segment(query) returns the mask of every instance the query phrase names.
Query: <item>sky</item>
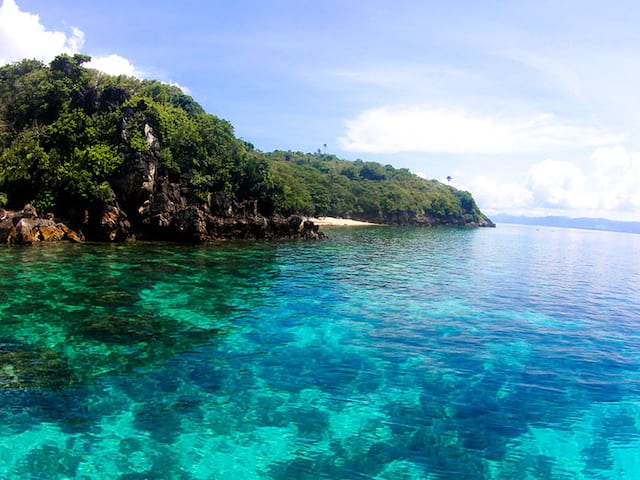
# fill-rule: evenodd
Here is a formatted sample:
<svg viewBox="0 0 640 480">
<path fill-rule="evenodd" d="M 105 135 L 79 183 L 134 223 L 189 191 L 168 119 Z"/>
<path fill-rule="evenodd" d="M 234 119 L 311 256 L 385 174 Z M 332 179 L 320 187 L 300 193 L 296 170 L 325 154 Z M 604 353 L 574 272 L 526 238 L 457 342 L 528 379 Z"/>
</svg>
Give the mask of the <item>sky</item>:
<svg viewBox="0 0 640 480">
<path fill-rule="evenodd" d="M 640 4 L 636 1 L 548 0 L 392 0 L 217 0 L 133 2 L 128 1 L 92 2 L 73 0 L 3 0 L 0 9 L 0 65 L 31 57 L 47 62 L 60 53 L 83 53 L 93 57 L 91 66 L 109 73 L 155 79 L 178 85 L 209 112 L 232 122 L 236 135 L 263 150 L 326 151 L 350 160 L 359 159 L 408 168 L 418 175 L 443 181 L 471 192 L 485 213 L 582 216 L 640 221 L 640 28 Z"/>
</svg>

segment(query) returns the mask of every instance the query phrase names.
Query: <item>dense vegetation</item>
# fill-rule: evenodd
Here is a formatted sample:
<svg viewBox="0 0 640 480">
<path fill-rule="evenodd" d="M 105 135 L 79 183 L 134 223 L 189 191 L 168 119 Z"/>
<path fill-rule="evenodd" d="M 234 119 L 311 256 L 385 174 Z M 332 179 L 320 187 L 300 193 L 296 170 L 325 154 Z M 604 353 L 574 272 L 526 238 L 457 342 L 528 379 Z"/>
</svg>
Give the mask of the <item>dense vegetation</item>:
<svg viewBox="0 0 640 480">
<path fill-rule="evenodd" d="M 266 215 L 298 213 L 310 215 L 331 215 L 410 224 L 417 215 L 456 223 L 477 222 L 484 218 L 470 195 L 438 182 L 421 179 L 406 170 L 371 162 L 341 160 L 332 155 L 278 151 L 264 154 L 236 137 L 230 123 L 205 112 L 195 101 L 176 87 L 158 82 L 121 76 L 110 76 L 82 66 L 90 57 L 61 55 L 47 65 L 35 60 L 26 60 L 0 68 L 0 207 L 19 208 L 30 202 L 40 211 L 53 211 L 62 216 L 71 208 L 108 201 L 113 194 L 110 182 L 130 156 L 152 152 L 160 157 L 161 173 L 176 182 L 188 182 L 194 200 L 221 193 L 238 200 L 257 199 L 260 212 Z M 148 131 L 153 133 L 158 145 L 149 141 Z"/>
<path fill-rule="evenodd" d="M 384 166 L 374 162 L 352 161 L 341 160 L 332 155 L 310 154 L 276 151 L 266 155 L 276 178 L 280 181 L 279 204 L 287 209 L 320 216 L 324 215 L 360 218 L 398 223 L 407 223 L 417 215 L 426 215 L 437 218 L 465 218 L 472 222 L 480 214 L 471 195 L 467 192 L 457 190 L 434 180 L 425 180 L 413 174 L 408 169 L 397 169 L 389 165 Z"/>
</svg>

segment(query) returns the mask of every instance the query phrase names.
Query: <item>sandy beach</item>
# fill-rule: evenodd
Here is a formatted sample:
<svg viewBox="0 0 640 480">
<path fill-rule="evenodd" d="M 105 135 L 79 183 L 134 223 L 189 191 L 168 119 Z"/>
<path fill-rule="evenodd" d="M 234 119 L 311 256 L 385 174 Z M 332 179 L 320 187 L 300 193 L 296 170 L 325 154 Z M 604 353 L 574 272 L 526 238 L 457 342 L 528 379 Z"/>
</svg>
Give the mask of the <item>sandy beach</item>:
<svg viewBox="0 0 640 480">
<path fill-rule="evenodd" d="M 309 217 L 308 219 L 314 222 L 314 224 L 321 226 L 372 226 L 381 225 L 374 223 L 349 219 L 340 218 L 332 217 Z"/>
</svg>

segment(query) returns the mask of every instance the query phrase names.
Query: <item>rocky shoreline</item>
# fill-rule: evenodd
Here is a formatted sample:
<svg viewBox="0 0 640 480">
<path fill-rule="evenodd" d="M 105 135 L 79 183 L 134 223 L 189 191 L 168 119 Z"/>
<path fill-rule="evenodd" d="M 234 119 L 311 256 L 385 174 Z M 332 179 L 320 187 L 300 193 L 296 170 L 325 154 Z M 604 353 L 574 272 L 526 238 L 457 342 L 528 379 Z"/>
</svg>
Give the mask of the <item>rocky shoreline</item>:
<svg viewBox="0 0 640 480">
<path fill-rule="evenodd" d="M 51 212 L 41 217 L 30 204 L 17 211 L 0 210 L 0 243 L 17 244 L 31 244 L 43 241 L 65 241 L 80 242 L 85 240 L 103 242 L 119 242 L 138 239 L 171 241 L 189 243 L 201 243 L 209 240 L 232 239 L 318 239 L 324 237 L 317 225 L 299 215 L 284 216 L 276 214 L 268 216 L 261 213 L 257 200 L 240 201 L 222 193 L 214 194 L 201 198 L 194 194 L 188 178 L 171 178 L 161 164 L 159 143 L 148 123 L 145 127 L 145 139 L 149 146 L 149 151 L 130 154 L 123 165 L 109 181 L 103 201 L 66 209 L 66 214 L 57 219 Z"/>
<path fill-rule="evenodd" d="M 105 183 L 101 197 L 81 205 L 75 204 L 57 210 L 58 218 L 52 212 L 40 216 L 33 206 L 27 205 L 21 210 L 0 210 L 0 244 L 34 244 L 40 242 L 63 241 L 80 242 L 84 241 L 117 242 L 132 240 L 156 240 L 189 243 L 200 243 L 212 240 L 231 239 L 273 240 L 292 239 L 318 239 L 324 236 L 318 229 L 321 223 L 296 214 L 288 216 L 271 213 L 273 209 L 259 204 L 258 200 L 239 200 L 222 192 L 206 195 L 198 194 L 193 187 L 193 178 L 188 175 L 171 173 L 162 165 L 159 141 L 150 125 L 144 124 L 144 139 L 148 147 L 146 151 L 128 152 L 122 165 Z M 449 225 L 478 227 L 495 226 L 489 219 L 472 221 L 461 217 L 455 219 L 403 213 L 378 217 L 353 219 L 371 223 L 425 227 Z M 124 124 L 121 135 L 126 136 L 130 134 Z"/>
<path fill-rule="evenodd" d="M 43 241 L 48 242 L 65 240 L 77 243 L 84 241 L 82 234 L 71 229 L 65 224 L 51 215 L 42 218 L 38 217 L 34 208 L 28 205 L 22 211 L 14 212 L 12 211 L 0 210 L 0 243 L 11 244 L 31 244 Z"/>
<path fill-rule="evenodd" d="M 154 81 L 114 78 L 94 78 L 95 72 L 82 67 L 89 57 L 60 55 L 48 66 L 28 60 L 9 66 L 0 82 L 0 127 L 6 126 L 0 147 L 0 208 L 0 237 L 0 244 L 29 244 L 54 241 L 124 242 L 132 239 L 194 243 L 225 239 L 281 240 L 322 238 L 318 227 L 329 220 L 311 220 L 301 214 L 322 213 L 348 217 L 340 224 L 375 224 L 432 227 L 442 226 L 490 227 L 495 225 L 479 210 L 470 194 L 433 180 L 421 180 L 407 170 L 370 162 L 341 160 L 334 155 L 276 151 L 269 153 L 258 151 L 252 144 L 236 137 L 230 123 L 207 113 L 193 99 L 176 88 Z"/>
<path fill-rule="evenodd" d="M 86 231 L 93 233 L 88 235 L 80 228 L 70 228 L 74 221 L 56 218 L 51 214 L 40 217 L 30 204 L 19 211 L 11 211 L 0 209 L 0 244 L 17 245 L 32 245 L 41 242 L 57 242 L 66 241 L 79 244 L 86 240 L 111 242 L 135 240 L 164 240 L 197 243 L 205 242 L 209 240 L 232 239 L 306 239 L 311 240 L 323 238 L 323 234 L 315 223 L 298 215 L 287 217 L 276 216 L 267 218 L 257 214 L 253 217 L 244 216 L 240 218 L 202 217 L 197 209 L 191 208 L 192 216 L 184 215 L 182 227 L 173 233 L 166 232 L 156 237 L 142 231 L 137 234 L 132 231 L 130 222 L 118 221 L 118 213 L 108 208 L 101 217 L 99 235 L 95 236 L 95 227 Z M 91 226 L 87 220 L 85 227 Z"/>
</svg>

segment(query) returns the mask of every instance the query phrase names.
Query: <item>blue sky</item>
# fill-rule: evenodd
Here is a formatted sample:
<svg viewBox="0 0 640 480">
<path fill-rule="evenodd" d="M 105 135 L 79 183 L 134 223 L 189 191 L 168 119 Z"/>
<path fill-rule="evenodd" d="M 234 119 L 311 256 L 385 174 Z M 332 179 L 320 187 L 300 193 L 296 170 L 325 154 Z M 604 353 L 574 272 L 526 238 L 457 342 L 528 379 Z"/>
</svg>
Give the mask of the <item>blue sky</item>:
<svg viewBox="0 0 640 480">
<path fill-rule="evenodd" d="M 640 220 L 640 36 L 640 3 L 621 0 L 609 5 L 601 1 L 347 1 L 227 1 L 84 2 L 65 0 L 3 0 L 0 10 L 0 62 L 5 63 L 27 56 L 49 60 L 56 52 L 81 52 L 93 56 L 96 68 L 179 84 L 210 112 L 231 121 L 238 135 L 262 150 L 283 149 L 314 151 L 327 143 L 327 151 L 348 159 L 360 158 L 408 168 L 421 175 L 442 180 L 451 175 L 453 185 L 472 191 L 482 209 L 490 213 L 559 214 Z"/>
</svg>

